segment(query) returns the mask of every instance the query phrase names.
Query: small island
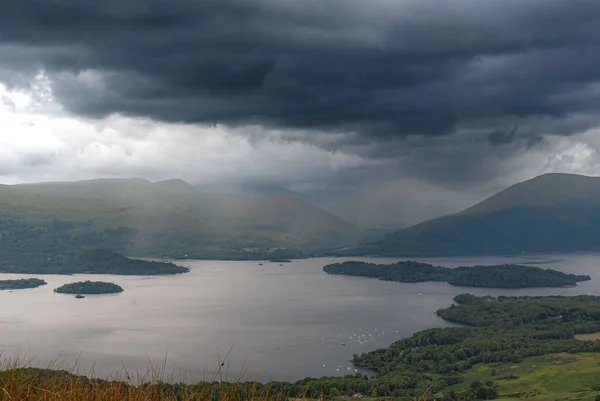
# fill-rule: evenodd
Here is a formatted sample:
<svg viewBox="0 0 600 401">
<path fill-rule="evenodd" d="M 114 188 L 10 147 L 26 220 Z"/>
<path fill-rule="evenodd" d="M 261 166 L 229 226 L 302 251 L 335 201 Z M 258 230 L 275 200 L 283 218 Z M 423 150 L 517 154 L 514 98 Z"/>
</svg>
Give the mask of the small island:
<svg viewBox="0 0 600 401">
<path fill-rule="evenodd" d="M 465 266 L 452 269 L 420 262 L 408 261 L 387 265 L 353 261 L 327 265 L 322 269 L 329 274 L 378 278 L 380 280 L 412 283 L 432 281 L 446 282 L 455 286 L 497 288 L 557 287 L 574 285 L 578 282 L 590 280 L 590 276 L 569 274 L 549 269 L 544 269 L 532 266 L 516 265 L 511 264 L 488 266 Z"/>
<path fill-rule="evenodd" d="M 44 280 L 36 278 L 31 278 L 29 279 L 24 279 L 4 280 L 0 280 L 0 290 L 5 290 L 26 289 L 35 288 L 48 284 Z"/>
<path fill-rule="evenodd" d="M 105 282 L 98 282 L 87 281 L 83 282 L 77 282 L 64 285 L 55 289 L 54 292 L 58 293 L 67 294 L 77 294 L 77 298 L 83 297 L 82 293 L 83 294 L 100 294 L 119 293 L 125 290 L 121 287 L 113 283 Z"/>
<path fill-rule="evenodd" d="M 81 294 L 78 294 L 74 297 L 77 299 L 81 299 L 85 298 L 85 296 Z"/>
</svg>

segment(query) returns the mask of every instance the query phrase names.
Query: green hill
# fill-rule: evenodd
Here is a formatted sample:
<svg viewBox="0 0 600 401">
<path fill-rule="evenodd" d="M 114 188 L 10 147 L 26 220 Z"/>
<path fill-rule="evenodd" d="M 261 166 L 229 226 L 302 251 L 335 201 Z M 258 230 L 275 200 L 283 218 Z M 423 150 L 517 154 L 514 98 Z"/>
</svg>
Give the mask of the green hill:
<svg viewBox="0 0 600 401">
<path fill-rule="evenodd" d="M 180 180 L 170 180 L 154 183 L 140 179 L 105 179 L 89 181 L 0 186 L 0 252 L 60 251 L 76 248 L 103 248 L 134 256 L 207 257 L 238 258 L 274 254 L 282 257 L 299 255 L 304 251 L 337 246 L 358 240 L 364 234 L 358 228 L 296 197 L 276 196 L 260 198 L 243 197 L 225 194 L 207 194 L 199 188 Z"/>
<path fill-rule="evenodd" d="M 361 246 L 339 252 L 341 254 L 362 255 L 367 254 L 411 256 L 478 255 L 589 251 L 600 251 L 600 179 L 569 174 L 547 174 L 515 185 L 462 212 L 428 221 L 400 230 L 386 236 L 366 242 Z"/>
</svg>

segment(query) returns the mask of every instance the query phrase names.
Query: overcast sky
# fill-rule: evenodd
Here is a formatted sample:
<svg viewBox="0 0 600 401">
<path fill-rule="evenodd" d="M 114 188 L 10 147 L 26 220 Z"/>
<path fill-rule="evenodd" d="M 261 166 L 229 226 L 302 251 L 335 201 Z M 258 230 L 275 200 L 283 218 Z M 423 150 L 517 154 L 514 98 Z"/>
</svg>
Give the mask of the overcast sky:
<svg viewBox="0 0 600 401">
<path fill-rule="evenodd" d="M 467 204 L 499 188 L 552 170 L 600 176 L 600 1 L 594 0 L 191 0 L 2 0 L 0 19 L 0 183 L 134 176 L 155 180 L 177 177 L 193 182 L 258 182 L 279 184 L 301 191 L 359 188 L 364 192 L 411 193 L 411 200 L 434 201 L 444 195 L 455 208 Z"/>
</svg>

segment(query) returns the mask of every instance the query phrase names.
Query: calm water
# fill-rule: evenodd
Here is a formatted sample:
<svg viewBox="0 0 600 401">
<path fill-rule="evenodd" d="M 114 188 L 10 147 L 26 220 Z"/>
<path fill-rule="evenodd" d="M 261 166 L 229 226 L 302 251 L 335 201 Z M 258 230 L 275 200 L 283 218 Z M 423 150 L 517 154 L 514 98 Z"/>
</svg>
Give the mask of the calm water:
<svg viewBox="0 0 600 401">
<path fill-rule="evenodd" d="M 207 261 L 186 261 L 181 264 L 191 267 L 191 273 L 170 277 L 135 277 L 86 275 L 68 276 L 36 275 L 50 284 L 36 289 L 0 292 L 0 347 L 5 355 L 30 355 L 40 366 L 53 359 L 68 369 L 76 363 L 80 372 L 106 376 L 125 365 L 130 371 L 144 371 L 150 362 L 161 366 L 167 359 L 167 371 L 184 375 L 188 380 L 211 378 L 223 357 L 231 350 L 222 372 L 232 379 L 237 379 L 243 366 L 247 371 L 245 378 L 293 380 L 308 376 L 341 375 L 355 372 L 348 362 L 352 354 L 387 346 L 394 341 L 422 329 L 449 325 L 434 314 L 436 310 L 449 305 L 456 294 L 467 292 L 483 295 L 600 294 L 600 255 L 552 255 L 526 258 L 441 258 L 419 260 L 451 267 L 462 265 L 531 262 L 547 268 L 590 275 L 593 280 L 572 288 L 505 290 L 462 288 L 440 283 L 403 284 L 363 278 L 330 276 L 322 272 L 322 265 L 344 259 L 309 259 L 280 265 L 275 263 Z M 89 296 L 78 301 L 73 296 L 53 293 L 53 289 L 62 284 L 86 279 L 112 281 L 126 288 L 122 294 Z M 0 279 L 29 277 L 25 275 L 0 274 Z M 377 259 L 383 263 L 394 262 L 400 259 Z"/>
</svg>

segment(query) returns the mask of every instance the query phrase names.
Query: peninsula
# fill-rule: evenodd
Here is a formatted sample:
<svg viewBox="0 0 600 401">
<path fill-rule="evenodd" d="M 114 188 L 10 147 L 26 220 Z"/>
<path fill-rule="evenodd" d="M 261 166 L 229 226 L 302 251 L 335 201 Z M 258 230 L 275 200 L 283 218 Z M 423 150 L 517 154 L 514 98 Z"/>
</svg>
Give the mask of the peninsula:
<svg viewBox="0 0 600 401">
<path fill-rule="evenodd" d="M 133 259 L 129 258 L 108 250 L 88 250 L 84 251 L 76 251 L 53 255 L 40 255 L 32 253 L 21 253 L 5 254 L 0 257 L 0 272 L 5 273 L 48 274 L 103 274 L 126 275 L 164 275 L 186 273 L 190 269 L 170 263 Z"/>
<path fill-rule="evenodd" d="M 36 288 L 47 284 L 45 280 L 34 278 L 24 279 L 4 280 L 0 280 L 0 290 L 6 290 L 25 289 Z"/>
</svg>

